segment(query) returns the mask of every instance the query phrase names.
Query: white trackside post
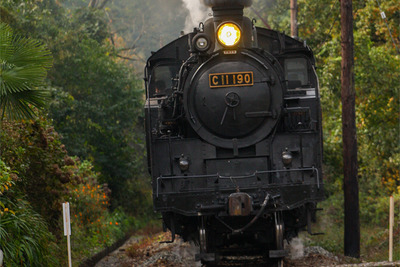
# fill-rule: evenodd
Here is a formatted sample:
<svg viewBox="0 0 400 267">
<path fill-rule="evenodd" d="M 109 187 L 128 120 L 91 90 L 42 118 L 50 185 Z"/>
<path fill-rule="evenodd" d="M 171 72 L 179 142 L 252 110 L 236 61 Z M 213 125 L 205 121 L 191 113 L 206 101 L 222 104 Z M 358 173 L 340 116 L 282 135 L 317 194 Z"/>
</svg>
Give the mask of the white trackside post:
<svg viewBox="0 0 400 267">
<path fill-rule="evenodd" d="M 390 196 L 390 203 L 389 222 L 389 261 L 392 262 L 393 260 L 393 235 L 394 217 L 394 200 L 393 196 Z"/>
<path fill-rule="evenodd" d="M 64 236 L 67 236 L 67 241 L 68 255 L 68 259 L 69 267 L 72 267 L 71 256 L 71 252 L 70 239 L 71 231 L 70 216 L 69 203 L 67 202 L 62 204 L 63 206 L 63 216 L 64 232 Z"/>
</svg>

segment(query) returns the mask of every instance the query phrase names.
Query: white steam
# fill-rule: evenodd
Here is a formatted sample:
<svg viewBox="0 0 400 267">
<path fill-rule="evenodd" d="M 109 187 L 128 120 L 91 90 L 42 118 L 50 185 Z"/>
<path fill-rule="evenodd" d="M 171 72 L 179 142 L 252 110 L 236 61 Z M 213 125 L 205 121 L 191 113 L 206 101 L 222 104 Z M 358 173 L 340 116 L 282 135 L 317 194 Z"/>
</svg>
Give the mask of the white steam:
<svg viewBox="0 0 400 267">
<path fill-rule="evenodd" d="M 200 22 L 204 22 L 207 18 L 210 11 L 202 2 L 201 0 L 182 0 L 184 8 L 186 8 L 189 12 L 189 13 L 186 18 L 184 32 L 187 33 L 193 31 L 193 27 L 198 27 Z"/>
<path fill-rule="evenodd" d="M 289 244 L 289 257 L 292 259 L 298 259 L 304 257 L 304 246 L 302 241 L 300 238 L 296 237 L 291 240 Z"/>
</svg>

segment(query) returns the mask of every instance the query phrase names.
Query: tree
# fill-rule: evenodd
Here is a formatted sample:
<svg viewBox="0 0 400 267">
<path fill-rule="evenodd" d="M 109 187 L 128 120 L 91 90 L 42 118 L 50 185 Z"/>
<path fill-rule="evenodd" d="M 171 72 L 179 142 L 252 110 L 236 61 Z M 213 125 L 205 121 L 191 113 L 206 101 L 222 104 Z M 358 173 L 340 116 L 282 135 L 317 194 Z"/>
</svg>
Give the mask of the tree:
<svg viewBox="0 0 400 267">
<path fill-rule="evenodd" d="M 11 27 L 4 23 L 0 23 L 0 118 L 3 119 L 6 117 L 10 119 L 29 118 L 33 117 L 34 113 L 34 108 L 41 108 L 45 106 L 48 94 L 46 90 L 37 88 L 42 85 L 47 73 L 47 70 L 51 67 L 52 59 L 50 52 L 46 47 L 36 40 L 25 38 L 13 33 Z"/>
<path fill-rule="evenodd" d="M 50 105 L 49 114 L 53 121 L 56 131 L 62 135 L 62 141 L 65 145 L 70 155 L 77 155 L 83 160 L 89 160 L 94 163 L 96 171 L 101 173 L 101 182 L 108 184 L 112 191 L 113 197 L 113 208 L 121 202 L 132 206 L 132 199 L 143 196 L 139 189 L 131 189 L 137 181 L 144 179 L 144 154 L 141 122 L 142 98 L 141 85 L 133 74 L 133 70 L 126 65 L 124 61 L 116 56 L 118 51 L 111 45 L 109 23 L 104 10 L 84 7 L 72 9 L 68 11 L 59 3 L 53 0 L 34 1 L 30 0 L 6 0 L 1 3 L 11 16 L 15 18 L 12 25 L 23 34 L 43 40 L 48 46 L 54 58 L 53 68 L 49 71 L 47 82 L 52 89 L 52 99 Z M 129 209 L 137 212 L 138 205 Z M 115 200 L 125 197 L 131 201 Z M 76 3 L 84 1 L 69 1 Z"/>
<path fill-rule="evenodd" d="M 95 170 L 101 173 L 101 182 L 108 184 L 113 194 L 113 208 L 120 203 L 130 206 L 133 201 L 120 200 L 128 195 L 133 199 L 127 185 L 131 181 L 142 178 L 144 151 L 143 153 L 142 124 L 140 118 L 142 103 L 140 84 L 124 64 L 116 59 L 114 48 L 108 44 L 107 33 L 108 29 L 101 11 L 85 8 L 76 10 L 71 20 L 70 30 L 65 34 L 59 36 L 58 41 L 51 48 L 56 52 L 54 56 L 54 67 L 49 74 L 49 78 L 57 89 L 53 91 L 53 100 L 50 107 L 50 114 L 54 121 L 55 128 L 63 137 L 63 142 L 70 154 L 79 156 L 80 158 L 94 160 Z M 135 212 L 137 207 L 130 209 Z"/>
</svg>

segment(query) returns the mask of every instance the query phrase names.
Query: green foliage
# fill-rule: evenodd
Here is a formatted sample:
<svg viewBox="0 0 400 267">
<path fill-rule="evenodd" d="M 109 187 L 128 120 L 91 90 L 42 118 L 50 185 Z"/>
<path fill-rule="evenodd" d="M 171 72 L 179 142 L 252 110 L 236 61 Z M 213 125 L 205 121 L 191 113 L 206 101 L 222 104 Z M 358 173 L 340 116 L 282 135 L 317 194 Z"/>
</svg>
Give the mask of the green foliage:
<svg viewBox="0 0 400 267">
<path fill-rule="evenodd" d="M 377 262 L 387 260 L 388 252 L 388 227 L 389 205 L 389 196 L 375 197 L 361 193 L 360 198 L 360 202 L 362 205 L 360 216 L 361 222 L 361 260 L 364 262 Z M 326 235 L 317 236 L 301 235 L 302 239 L 305 240 L 305 244 L 309 246 L 321 246 L 329 251 L 340 255 L 343 253 L 344 235 L 344 215 L 343 194 L 340 192 L 333 194 L 319 206 L 325 210 L 317 213 L 317 222 L 313 227 L 313 232 L 324 232 Z M 394 239 L 394 261 L 400 260 L 400 253 L 395 253 L 400 251 L 400 236 L 395 234 Z M 400 207 L 400 194 L 394 194 L 395 206 L 395 222 L 400 221 L 400 214 L 397 207 Z M 395 224 L 394 229 L 395 233 L 400 230 Z"/>
<path fill-rule="evenodd" d="M 143 70 L 143 66 L 147 57 L 151 56 L 151 51 L 155 51 L 178 37 L 180 33 L 185 27 L 185 19 L 189 12 L 184 8 L 181 0 L 169 0 L 167 4 L 162 0 L 138 0 L 134 1 L 108 1 L 106 5 L 101 10 L 97 10 L 97 12 L 106 14 L 108 26 L 112 32 L 107 36 L 110 40 L 116 53 L 131 60 L 125 60 L 125 65 L 132 66 L 136 75 L 142 76 Z M 64 0 L 63 5 L 73 10 L 89 6 L 89 1 L 85 0 Z M 163 7 L 162 14 L 160 13 L 159 6 Z"/>
<path fill-rule="evenodd" d="M 63 135 L 65 145 L 70 153 L 85 159 L 93 159 L 97 171 L 101 172 L 103 182 L 107 182 L 116 198 L 126 193 L 126 181 L 143 169 L 143 146 L 141 136 L 141 125 L 138 129 L 139 108 L 141 104 L 141 100 L 135 79 L 129 74 L 124 66 L 116 62 L 108 55 L 112 52 L 107 48 L 101 45 L 95 40 L 88 38 L 77 38 L 75 33 L 65 36 L 62 50 L 68 50 L 68 54 L 59 54 L 52 73 L 52 78 L 56 86 L 64 89 L 54 91 L 54 100 L 51 106 L 51 115 L 59 132 Z"/>
<path fill-rule="evenodd" d="M 116 209 L 114 212 L 109 214 L 105 213 L 103 215 L 96 224 L 96 227 L 90 225 L 86 227 L 82 227 L 82 225 L 76 222 L 76 218 L 71 218 L 71 225 L 72 229 L 71 241 L 72 251 L 73 265 L 78 265 L 84 261 L 87 258 L 109 246 L 121 238 L 129 231 L 137 230 L 138 224 L 136 219 L 127 215 L 121 209 Z M 65 239 L 60 246 L 66 246 Z"/>
<path fill-rule="evenodd" d="M 27 0 L 14 2 L 8 0 L 2 3 L 7 9 L 9 15 L 14 17 L 13 27 L 24 33 L 42 40 L 47 44 L 53 55 L 54 61 L 53 68 L 49 71 L 48 82 L 52 88 L 52 101 L 49 114 L 53 119 L 56 130 L 63 136 L 63 140 L 69 153 L 94 162 L 96 171 L 101 173 L 101 181 L 108 183 L 113 195 L 113 208 L 122 202 L 122 198 L 131 199 L 127 184 L 137 183 L 127 180 L 144 179 L 144 151 L 141 113 L 142 105 L 142 96 L 141 85 L 124 63 L 117 59 L 116 52 L 109 39 L 111 35 L 104 12 L 93 9 L 83 8 L 67 11 L 53 0 L 35 1 Z M 131 206 L 126 208 L 134 212 L 136 208 Z M 127 207 L 131 202 L 123 202 Z M 139 196 L 144 195 L 139 192 Z"/>
<path fill-rule="evenodd" d="M 12 219 L 23 221 L 25 217 L 15 218 L 25 213 L 31 214 L 32 224 L 35 220 L 37 228 L 32 227 L 38 234 L 37 241 L 29 243 L 40 264 L 32 262 L 31 266 L 53 266 L 46 258 L 53 254 L 61 264 L 65 264 L 64 255 L 56 248 L 52 246 L 42 247 L 41 234 L 49 231 L 57 235 L 59 245 L 65 248 L 64 239 L 59 236 L 61 225 L 61 203 L 68 200 L 71 204 L 74 255 L 77 265 L 84 258 L 112 243 L 127 231 L 139 225 L 137 221 L 125 214 L 126 210 L 134 214 L 146 215 L 151 207 L 150 187 L 144 181 L 144 150 L 141 125 L 142 92 L 136 88 L 142 87 L 127 67 L 116 56 L 116 50 L 111 46 L 109 26 L 103 12 L 85 8 L 66 12 L 56 1 L 50 0 L 37 1 L 31 0 L 3 0 L 0 5 L 1 21 L 6 21 L 25 40 L 38 39 L 44 42 L 53 54 L 54 64 L 46 81 L 52 93 L 52 99 L 50 113 L 54 120 L 53 122 L 41 116 L 34 120 L 14 122 L 5 119 L 1 124 L 0 139 L 0 150 L 4 163 L 0 161 L 1 172 L 0 189 L 3 194 L 0 200 L 0 212 Z M 21 247 L 22 251 L 28 244 L 23 243 L 27 230 L 26 225 L 21 225 L 21 235 L 13 235 L 14 240 L 9 244 Z M 19 195 L 24 195 L 25 202 L 20 204 L 21 211 L 13 204 Z M 26 260 L 24 266 L 29 266 L 30 252 L 25 251 L 18 254 Z M 0 227 L 3 233 L 15 231 L 9 225 L 3 226 L 0 220 Z M 67 150 L 72 154 L 80 156 L 83 160 L 68 157 Z M 109 212 L 110 200 L 114 200 L 113 213 Z M 124 210 L 117 207 L 118 203 L 124 203 Z M 110 188 L 115 199 L 111 199 Z M 10 187 L 16 192 L 11 195 Z M 53 128 L 53 124 L 63 137 Z M 43 82 L 44 77 L 37 76 Z"/>
<path fill-rule="evenodd" d="M 14 185 L 14 180 L 13 182 L 12 177 L 13 173 L 15 175 L 11 170 L 11 168 L 6 165 L 0 158 L 0 195 L 7 191 Z M 1 202 L 0 201 L 0 206 L 3 206 Z"/>
<path fill-rule="evenodd" d="M 0 153 L 4 161 L 11 169 L 17 172 L 14 176 L 16 190 L 27 197 L 33 208 L 43 216 L 48 223 L 51 231 L 55 232 L 57 228 L 58 220 L 60 216 L 60 205 L 65 189 L 65 183 L 69 182 L 71 178 L 71 174 L 67 171 L 62 170 L 64 166 L 68 163 L 68 158 L 64 146 L 61 144 L 59 136 L 44 118 L 41 117 L 34 121 L 9 122 L 3 121 L 1 125 L 0 140 Z"/>
<path fill-rule="evenodd" d="M 44 107 L 48 96 L 47 91 L 37 89 L 37 87 L 42 85 L 48 69 L 50 68 L 52 59 L 50 54 L 46 47 L 39 42 L 31 39 L 23 38 L 13 33 L 11 27 L 4 23 L 0 23 L 0 38 L 1 42 L 0 49 L 0 116 L 1 120 L 5 117 L 13 119 L 18 118 L 31 118 L 34 113 L 33 107 L 39 108 Z"/>
<path fill-rule="evenodd" d="M 245 8 L 246 15 L 257 20 L 257 26 L 266 27 L 258 17 L 252 10 L 254 9 L 260 14 L 263 19 L 267 21 L 272 30 L 277 30 L 283 32 L 290 33 L 290 1 L 265 0 L 253 0 L 253 4 L 251 9 L 246 9 Z"/>
<path fill-rule="evenodd" d="M 110 191 L 106 184 L 101 186 L 97 182 L 99 174 L 92 170 L 93 166 L 90 162 L 84 160 L 81 164 L 76 157 L 74 160 L 75 164 L 71 166 L 66 166 L 73 174 L 75 178 L 73 183 L 68 184 L 68 201 L 74 209 L 74 222 L 80 227 L 91 227 L 96 229 L 100 226 L 98 223 L 103 216 L 107 213 L 107 208 L 109 205 L 109 195 Z"/>
<path fill-rule="evenodd" d="M 59 259 L 64 264 L 65 256 L 52 242 L 57 242 L 60 247 L 65 247 L 65 238 L 59 236 L 62 228 L 61 217 L 61 203 L 65 201 L 70 202 L 72 229 L 73 233 L 72 238 L 75 264 L 78 264 L 87 257 L 111 244 L 124 235 L 127 231 L 137 227 L 137 222 L 132 218 L 127 216 L 121 209 L 117 209 L 111 214 L 107 208 L 110 201 L 110 191 L 107 186 L 98 184 L 99 174 L 93 170 L 93 166 L 90 162 L 68 157 L 64 147 L 61 143 L 58 135 L 43 117 L 35 121 L 9 122 L 3 121 L 0 136 L 0 152 L 5 161 L 0 161 L 0 236 L 0 247 L 2 247 L 2 241 L 7 242 L 7 257 L 15 253 L 18 261 L 22 256 L 26 267 L 31 258 L 31 266 L 40 266 L 34 262 L 47 263 L 43 266 L 52 266 L 51 258 Z M 31 228 L 35 237 L 32 241 L 32 236 L 27 227 Z M 32 247 L 31 251 L 24 251 L 25 247 Z M 60 239 L 55 240 L 51 232 Z M 35 256 L 27 255 L 23 253 L 30 253 Z M 24 200 L 19 195 L 25 195 Z M 32 208 L 26 200 L 32 203 Z M 52 241 L 44 244 L 42 238 L 47 242 Z M 29 227 L 32 223 L 36 227 Z M 8 242 L 11 237 L 13 242 Z"/>
<path fill-rule="evenodd" d="M 3 213 L 0 217 L 0 245 L 4 253 L 5 261 L 6 264 L 12 266 L 57 266 L 56 260 L 50 255 L 54 245 L 54 238 L 48 230 L 44 221 L 28 204 L 28 203 L 18 199 L 18 204 L 8 201 L 8 199 L 3 199 L 9 207 L 15 210 L 15 214 L 8 212 Z"/>
<path fill-rule="evenodd" d="M 108 30 L 108 25 L 103 14 L 101 11 L 84 8 L 77 10 L 74 15 L 73 21 L 71 27 L 77 31 L 80 35 L 80 37 L 92 39 L 96 41 L 101 44 L 110 34 Z"/>
<path fill-rule="evenodd" d="M 96 171 L 101 172 L 101 181 L 108 183 L 114 197 L 113 207 L 122 203 L 122 198 L 131 193 L 126 190 L 128 181 L 143 171 L 144 155 L 142 125 L 140 115 L 142 104 L 141 91 L 138 90 L 139 84 L 135 78 L 124 65 L 117 61 L 111 56 L 115 53 L 112 48 L 101 42 L 106 31 L 104 24 L 99 23 L 99 14 L 92 10 L 78 10 L 72 25 L 84 25 L 63 36 L 62 41 L 53 46 L 56 51 L 69 51 L 56 54 L 54 68 L 50 75 L 54 85 L 63 89 L 54 91 L 54 101 L 51 106 L 51 115 L 54 119 L 56 128 L 63 135 L 66 146 L 70 153 L 85 159 L 90 159 L 94 161 Z M 127 207 L 130 202 L 124 202 Z M 129 207 L 133 213 L 134 207 Z"/>
<path fill-rule="evenodd" d="M 11 187 L 12 183 L 10 179 L 12 172 L 0 159 L 0 178 L 2 178 L 2 182 L 0 182 L 0 187 L 3 188 L 0 194 L 0 247 L 4 253 L 5 262 L 6 266 L 58 266 L 57 260 L 50 255 L 58 249 L 55 243 L 55 238 L 48 229 L 46 223 L 40 215 L 33 210 L 29 203 L 21 198 L 17 197 L 16 193 Z M 4 184 L 5 176 L 7 181 Z"/>
<path fill-rule="evenodd" d="M 64 199 L 70 203 L 72 231 L 71 241 L 74 264 L 78 264 L 88 257 L 104 248 L 113 244 L 117 239 L 122 237 L 126 232 L 135 228 L 135 220 L 127 216 L 121 209 L 117 209 L 111 214 L 108 209 L 110 198 L 110 191 L 106 184 L 100 185 L 98 184 L 99 173 L 93 171 L 93 165 L 87 161 L 80 162 L 78 158 L 74 157 L 69 159 L 70 165 L 64 167 L 64 169 L 71 173 L 73 178 L 67 186 L 67 193 Z M 66 241 L 62 240 L 63 244 Z M 64 244 L 59 245 L 64 247 Z"/>
<path fill-rule="evenodd" d="M 146 58 L 150 55 L 150 51 L 155 51 L 178 37 L 180 32 L 184 27 L 185 18 L 188 13 L 183 7 L 182 0 L 169 0 L 167 6 L 163 0 L 139 0 L 135 1 L 112 1 L 108 7 L 108 12 L 113 21 L 111 24 L 112 29 L 123 38 L 128 47 L 142 34 L 144 36 L 135 44 L 140 53 Z M 159 10 L 162 5 L 163 13 Z M 141 31 L 144 26 L 144 32 Z"/>
<path fill-rule="evenodd" d="M 380 16 L 380 11 L 375 1 L 354 1 L 353 6 L 355 16 L 354 31 L 355 53 L 355 86 L 357 97 L 356 104 L 360 193 L 378 197 L 397 191 L 400 181 L 398 168 L 400 155 L 399 145 L 393 146 L 394 142 L 398 144 L 400 134 L 398 124 L 400 72 L 399 73 L 400 59 L 394 48 L 385 23 Z M 325 173 L 329 194 L 341 190 L 342 180 L 341 111 L 340 88 L 340 66 L 341 62 L 340 37 L 340 1 L 299 1 L 299 31 L 302 38 L 306 39 L 317 55 L 318 73 L 320 78 L 323 115 L 324 139 Z M 394 37 L 399 35 L 398 29 L 394 25 L 399 22 L 398 10 L 396 1 L 389 0 L 381 2 L 381 6 L 385 12 Z"/>
</svg>

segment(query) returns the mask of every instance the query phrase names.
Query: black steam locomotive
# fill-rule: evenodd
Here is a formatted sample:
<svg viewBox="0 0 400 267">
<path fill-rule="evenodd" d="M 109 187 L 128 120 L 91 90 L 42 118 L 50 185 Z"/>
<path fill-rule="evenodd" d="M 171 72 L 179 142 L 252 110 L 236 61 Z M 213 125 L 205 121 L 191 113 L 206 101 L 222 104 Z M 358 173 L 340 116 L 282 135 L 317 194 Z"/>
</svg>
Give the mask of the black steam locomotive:
<svg viewBox="0 0 400 267">
<path fill-rule="evenodd" d="M 205 4 L 212 7 L 213 17 L 202 23 L 189 34 L 184 35 L 158 50 L 149 58 L 145 69 L 146 97 L 145 112 L 149 171 L 152 177 L 154 209 L 162 214 L 164 226 L 172 232 L 173 238 L 178 234 L 186 240 L 194 240 L 200 245 L 200 254 L 196 256 L 204 262 L 215 262 L 224 255 L 238 253 L 261 254 L 280 265 L 285 254 L 283 242 L 297 235 L 298 231 L 307 228 L 311 234 L 310 223 L 315 214 L 317 202 L 323 200 L 321 115 L 318 82 L 313 54 L 306 44 L 276 31 L 255 27 L 253 21 L 243 15 L 243 9 L 251 4 L 251 0 L 204 0 Z"/>
</svg>

